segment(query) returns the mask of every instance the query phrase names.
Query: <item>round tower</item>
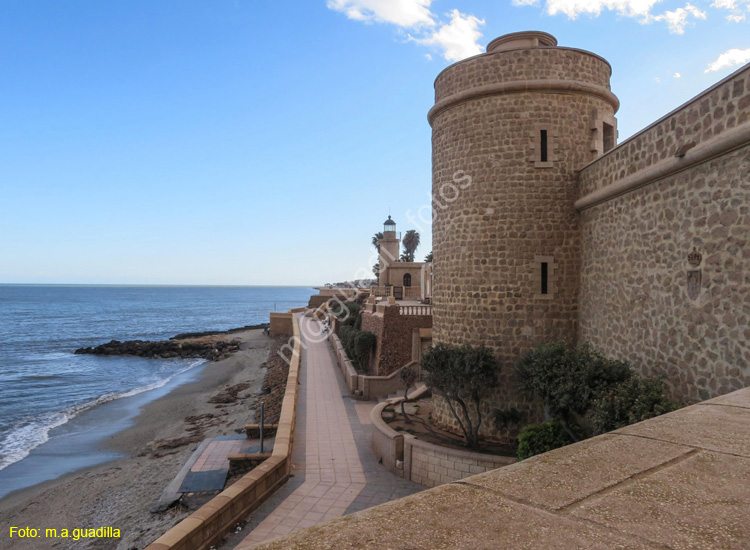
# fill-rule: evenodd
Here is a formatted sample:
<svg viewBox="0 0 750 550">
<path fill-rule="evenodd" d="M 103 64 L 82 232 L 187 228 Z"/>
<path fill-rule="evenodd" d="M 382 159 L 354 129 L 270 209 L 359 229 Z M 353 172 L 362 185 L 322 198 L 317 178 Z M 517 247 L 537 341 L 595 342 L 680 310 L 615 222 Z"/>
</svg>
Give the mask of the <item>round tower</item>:
<svg viewBox="0 0 750 550">
<path fill-rule="evenodd" d="M 509 386 L 510 366 L 522 353 L 541 342 L 576 339 L 580 254 L 579 220 L 573 204 L 577 197 L 577 170 L 616 144 L 615 113 L 620 103 L 610 90 L 611 66 L 601 57 L 579 49 L 558 47 L 556 38 L 546 33 L 533 31 L 505 35 L 490 42 L 485 53 L 451 65 L 439 74 L 435 82 L 435 104 L 427 116 L 432 127 L 433 163 L 433 336 L 434 342 L 484 344 L 494 349 L 503 365 L 503 386 L 497 398 L 505 407 L 517 400 Z"/>
</svg>

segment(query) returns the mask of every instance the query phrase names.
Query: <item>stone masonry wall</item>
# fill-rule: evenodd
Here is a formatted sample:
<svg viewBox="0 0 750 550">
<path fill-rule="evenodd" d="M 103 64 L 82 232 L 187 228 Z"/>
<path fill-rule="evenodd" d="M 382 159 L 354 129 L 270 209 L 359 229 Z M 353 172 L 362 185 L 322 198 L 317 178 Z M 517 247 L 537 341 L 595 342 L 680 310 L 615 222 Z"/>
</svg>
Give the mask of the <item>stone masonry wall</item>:
<svg viewBox="0 0 750 550">
<path fill-rule="evenodd" d="M 686 401 L 704 400 L 750 385 L 750 142 L 744 147 L 700 163 L 582 211 L 582 258 L 580 320 L 580 338 L 608 355 L 629 361 L 646 374 L 664 377 L 674 397 Z M 581 197 L 673 157 L 677 148 L 691 141 L 698 145 L 750 122 L 750 65 L 738 71 L 586 167 L 581 173 Z"/>
<path fill-rule="evenodd" d="M 621 144 L 583 169 L 580 174 L 580 193 L 581 197 L 675 155 L 677 148 L 688 142 L 701 143 L 750 120 L 750 66 L 747 66 L 693 99 L 683 106 Z"/>
<path fill-rule="evenodd" d="M 589 209 L 582 211 L 583 250 L 581 284 L 580 338 L 610 356 L 628 360 L 647 374 L 665 377 L 674 397 L 689 401 L 704 400 L 750 385 L 750 150 L 748 146 Z M 688 280 L 689 272 L 697 272 L 701 275 L 693 298 L 689 295 Z M 691 265 L 687 256 L 695 249 L 703 258 L 699 266 Z"/>
<path fill-rule="evenodd" d="M 377 338 L 377 345 L 374 363 L 374 374 L 380 376 L 388 375 L 407 364 L 412 358 L 412 334 L 414 328 L 432 328 L 432 315 L 401 315 L 397 304 L 383 308 L 383 313 L 375 313 L 368 311 L 363 311 L 361 329 L 373 332 Z"/>
<path fill-rule="evenodd" d="M 447 483 L 451 483 L 473 475 L 493 470 L 514 463 L 516 459 L 494 455 L 486 455 L 434 445 L 412 438 L 404 440 L 405 452 L 410 454 L 410 479 L 415 482 L 428 487 L 433 487 Z"/>
<path fill-rule="evenodd" d="M 556 48 L 531 48 L 496 52 L 470 58 L 452 65 L 438 75 L 435 82 L 435 98 L 436 102 L 454 94 L 470 88 L 492 84 L 501 80 L 505 82 L 515 81 L 556 79 L 561 80 L 569 80 L 573 77 L 578 80 L 594 84 L 609 89 L 610 85 L 611 67 L 604 59 L 590 52 L 569 48 L 554 47 Z"/>
</svg>

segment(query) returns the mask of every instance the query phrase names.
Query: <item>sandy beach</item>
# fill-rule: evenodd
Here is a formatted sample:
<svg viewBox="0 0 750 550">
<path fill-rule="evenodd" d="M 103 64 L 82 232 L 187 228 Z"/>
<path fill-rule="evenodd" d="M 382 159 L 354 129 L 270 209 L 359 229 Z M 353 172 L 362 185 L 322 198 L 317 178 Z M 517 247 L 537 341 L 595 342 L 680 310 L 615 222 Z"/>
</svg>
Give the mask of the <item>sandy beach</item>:
<svg viewBox="0 0 750 550">
<path fill-rule="evenodd" d="M 241 341 L 240 351 L 221 361 L 207 363 L 194 381 L 179 386 L 166 395 L 145 405 L 131 427 L 112 436 L 106 443 L 107 448 L 126 456 L 95 467 L 81 470 L 42 484 L 15 492 L 0 500 L 0 549 L 112 549 L 123 550 L 142 549 L 190 512 L 180 504 L 158 515 L 150 512 L 163 490 L 204 438 L 233 434 L 254 418 L 253 406 L 261 389 L 266 369 L 263 365 L 274 342 L 259 329 L 232 334 L 228 339 Z M 66 529 L 107 528 L 120 529 L 121 539 L 46 539 L 43 533 L 46 528 Z M 41 535 L 32 539 L 10 538 L 10 527 L 29 527 L 40 529 Z M 239 384 L 244 388 L 237 393 L 224 391 Z"/>
</svg>

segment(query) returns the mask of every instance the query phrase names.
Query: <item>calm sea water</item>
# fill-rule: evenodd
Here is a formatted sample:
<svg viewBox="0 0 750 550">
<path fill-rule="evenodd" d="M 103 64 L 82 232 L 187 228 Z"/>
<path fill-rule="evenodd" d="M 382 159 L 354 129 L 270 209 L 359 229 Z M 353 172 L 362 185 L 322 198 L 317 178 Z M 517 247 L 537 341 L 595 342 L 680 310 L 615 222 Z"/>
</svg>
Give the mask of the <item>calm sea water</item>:
<svg viewBox="0 0 750 550">
<path fill-rule="evenodd" d="M 0 285 L 0 470 L 26 457 L 33 448 L 47 441 L 49 431 L 98 404 L 163 386 L 176 375 L 199 364 L 202 360 L 152 359 L 74 355 L 74 350 L 80 347 L 94 346 L 111 340 L 157 340 L 166 339 L 179 333 L 226 329 L 268 322 L 268 313 L 303 306 L 315 291 L 309 287 L 186 287 L 38 286 Z"/>
</svg>

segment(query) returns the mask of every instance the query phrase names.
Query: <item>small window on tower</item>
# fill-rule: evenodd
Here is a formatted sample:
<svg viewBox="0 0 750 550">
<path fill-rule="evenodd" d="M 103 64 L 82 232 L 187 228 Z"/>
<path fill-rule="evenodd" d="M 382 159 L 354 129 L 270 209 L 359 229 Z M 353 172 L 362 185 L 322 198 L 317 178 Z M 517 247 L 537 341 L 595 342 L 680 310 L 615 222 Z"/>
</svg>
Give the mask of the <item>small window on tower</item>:
<svg viewBox="0 0 750 550">
<path fill-rule="evenodd" d="M 551 125 L 545 124 L 535 124 L 530 135 L 531 139 L 531 146 L 530 159 L 536 168 L 547 168 L 552 167 L 555 160 L 555 141 L 556 135 Z"/>
<path fill-rule="evenodd" d="M 615 147 L 615 130 L 613 125 L 603 122 L 602 126 L 603 148 L 603 152 L 607 152 Z"/>
<path fill-rule="evenodd" d="M 531 265 L 531 275 L 530 280 L 535 298 L 541 300 L 554 300 L 557 290 L 556 286 L 557 276 L 557 265 L 553 256 L 536 256 Z"/>
</svg>

